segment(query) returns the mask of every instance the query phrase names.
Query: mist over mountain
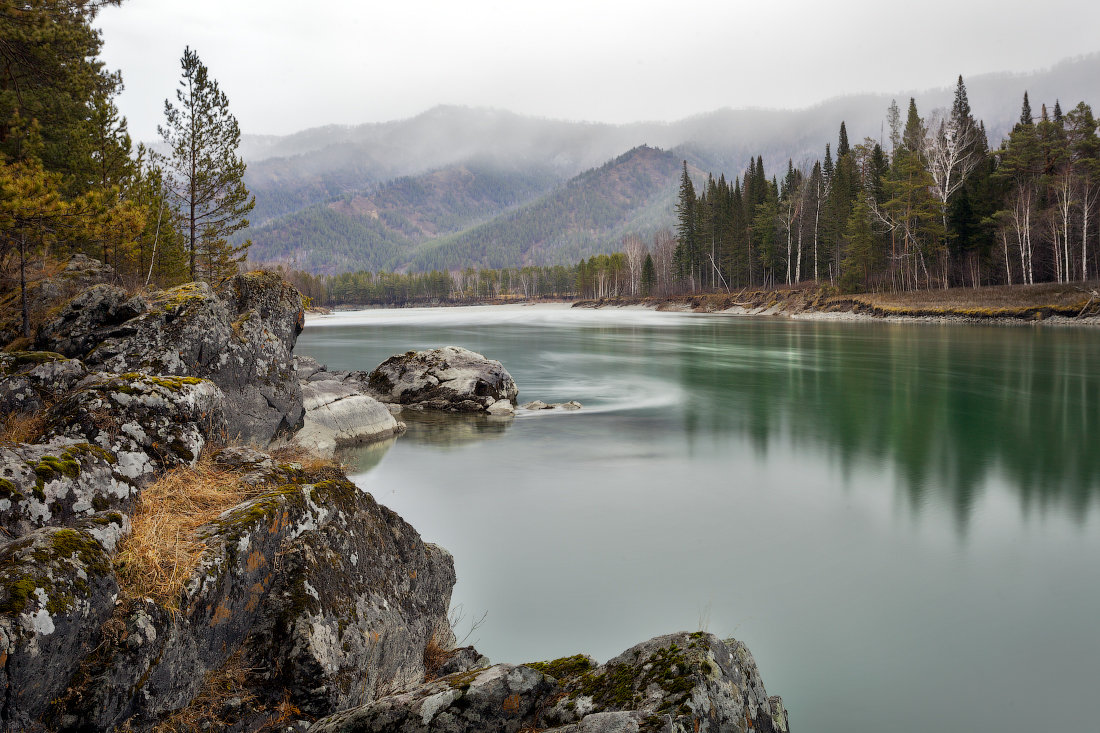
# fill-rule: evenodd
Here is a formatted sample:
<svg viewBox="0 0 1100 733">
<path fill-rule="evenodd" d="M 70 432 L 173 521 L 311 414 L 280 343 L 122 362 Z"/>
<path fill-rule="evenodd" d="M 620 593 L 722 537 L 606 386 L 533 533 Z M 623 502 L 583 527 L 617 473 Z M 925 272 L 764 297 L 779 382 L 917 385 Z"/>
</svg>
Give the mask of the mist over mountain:
<svg viewBox="0 0 1100 733">
<path fill-rule="evenodd" d="M 407 120 L 356 126 L 324 126 L 285 136 L 243 136 L 241 151 L 249 165 L 246 181 L 257 198 L 250 235 L 255 243 L 249 257 L 258 262 L 287 261 L 307 269 L 331 271 L 349 267 L 421 268 L 494 262 L 494 266 L 573 261 L 613 246 L 610 237 L 635 221 L 643 234 L 661 223 L 672 224 L 670 201 L 654 194 L 674 187 L 679 165 L 661 167 L 668 179 L 654 188 L 649 180 L 624 199 L 621 190 L 611 188 L 604 192 L 571 179 L 642 145 L 668 150 L 669 161 L 689 160 L 698 171 L 740 176 L 751 156 L 762 155 L 769 174 L 782 172 L 788 159 L 808 165 L 823 155 L 825 143 L 834 143 L 842 119 L 853 143 L 868 137 L 881 142 L 889 137 L 883 120 L 893 98 L 903 110 L 913 96 L 923 117 L 951 103 L 955 79 L 947 79 L 941 88 L 893 94 L 859 94 L 837 98 L 800 110 L 723 109 L 671 123 L 606 124 L 530 118 L 501 110 L 440 106 Z M 1037 115 L 1042 103 L 1070 109 L 1079 101 L 1100 102 L 1100 53 L 1027 74 L 989 74 L 965 79 L 974 115 L 985 122 L 990 144 L 996 146 L 1018 118 L 1023 92 L 1028 91 Z M 537 224 L 546 229 L 533 240 L 525 234 L 507 246 L 499 239 L 516 228 L 518 216 L 532 226 L 538 215 L 515 212 L 516 207 L 535 202 L 556 186 L 584 188 L 585 198 L 572 202 L 586 211 Z M 474 188 L 512 185 L 511 194 L 480 195 Z M 615 215 L 605 220 L 594 212 L 614 209 Z M 499 259 L 505 251 L 519 260 Z"/>
</svg>

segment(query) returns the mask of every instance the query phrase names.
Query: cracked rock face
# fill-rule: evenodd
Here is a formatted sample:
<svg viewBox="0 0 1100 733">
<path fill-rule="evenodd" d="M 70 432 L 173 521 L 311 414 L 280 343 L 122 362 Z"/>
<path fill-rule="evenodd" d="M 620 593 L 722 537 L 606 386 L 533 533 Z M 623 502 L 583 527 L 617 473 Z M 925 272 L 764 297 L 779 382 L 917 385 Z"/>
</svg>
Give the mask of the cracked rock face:
<svg viewBox="0 0 1100 733">
<path fill-rule="evenodd" d="M 79 360 L 69 359 L 53 352 L 0 352 L 0 413 L 32 413 L 41 411 L 63 394 L 70 390 L 87 375 L 87 370 Z"/>
<path fill-rule="evenodd" d="M 788 733 L 787 717 L 780 697 L 767 697 L 752 656 L 742 643 L 699 632 L 661 636 L 633 647 L 601 666 L 583 655 L 527 665 L 504 664 L 452 674 L 372 703 L 325 718 L 310 729 L 313 733 L 402 733 L 479 731 L 509 733 L 530 729 L 568 733 L 658 731 L 666 733 Z"/>
<path fill-rule="evenodd" d="M 27 283 L 28 308 L 32 323 L 39 323 L 48 312 L 59 304 L 96 285 L 116 281 L 116 274 L 113 268 L 100 261 L 81 254 L 74 254 L 59 275 L 35 282 Z M 6 345 L 22 335 L 21 322 L 21 309 L 17 307 L 10 309 L 7 319 L 0 315 L 0 346 Z"/>
<path fill-rule="evenodd" d="M 147 296 L 127 297 L 121 289 L 110 285 L 94 286 L 71 301 L 56 318 L 42 326 L 37 339 L 41 347 L 83 360 L 88 368 L 119 373 L 140 372 L 152 375 L 190 376 L 211 379 L 226 395 L 227 438 L 266 445 L 274 436 L 291 433 L 300 425 L 303 413 L 301 390 L 291 362 L 291 351 L 305 321 L 299 292 L 272 273 L 250 273 L 230 278 L 217 292 L 206 283 L 191 283 Z"/>
<path fill-rule="evenodd" d="M 515 404 L 518 390 L 514 381 L 499 361 L 487 359 L 482 355 L 460 347 L 450 346 L 443 348 L 397 355 L 385 361 L 368 376 L 368 384 L 381 401 L 455 412 L 483 412 L 500 400 Z"/>
</svg>

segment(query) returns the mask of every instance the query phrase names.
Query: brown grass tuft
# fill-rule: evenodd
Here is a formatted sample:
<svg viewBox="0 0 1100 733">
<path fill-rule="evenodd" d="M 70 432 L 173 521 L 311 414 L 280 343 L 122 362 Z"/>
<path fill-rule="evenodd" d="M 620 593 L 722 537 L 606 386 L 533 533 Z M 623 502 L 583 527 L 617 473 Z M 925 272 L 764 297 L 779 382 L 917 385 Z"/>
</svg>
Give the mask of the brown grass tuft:
<svg viewBox="0 0 1100 733">
<path fill-rule="evenodd" d="M 42 435 L 45 429 L 46 418 L 44 410 L 32 413 L 20 412 L 14 412 L 0 416 L 0 445 L 11 445 L 21 443 L 29 443 Z"/>
<path fill-rule="evenodd" d="M 209 452 L 205 452 L 194 467 L 183 467 L 167 471 L 142 493 L 139 506 L 132 517 L 132 533 L 123 541 L 116 559 L 120 591 L 131 597 L 149 597 L 168 608 L 177 609 L 182 589 L 201 559 L 206 545 L 196 538 L 196 530 L 225 511 L 259 494 L 263 490 L 244 483 L 237 472 L 216 466 L 209 457 Z"/>
<path fill-rule="evenodd" d="M 288 444 L 269 453 L 277 463 L 298 463 L 304 472 L 311 475 L 334 470 L 342 472 L 347 468 L 333 458 L 321 456 L 302 447 Z"/>
<path fill-rule="evenodd" d="M 447 648 L 439 643 L 436 634 L 433 633 L 429 639 L 424 650 L 423 657 L 423 661 L 425 669 L 425 682 L 434 680 L 443 665 L 452 654 L 452 650 Z"/>
</svg>

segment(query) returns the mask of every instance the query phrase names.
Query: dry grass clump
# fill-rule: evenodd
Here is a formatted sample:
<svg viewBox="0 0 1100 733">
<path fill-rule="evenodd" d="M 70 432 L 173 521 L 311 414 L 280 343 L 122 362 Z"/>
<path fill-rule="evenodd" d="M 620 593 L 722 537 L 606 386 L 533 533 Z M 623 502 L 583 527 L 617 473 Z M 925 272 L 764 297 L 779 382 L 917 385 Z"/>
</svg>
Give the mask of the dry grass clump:
<svg viewBox="0 0 1100 733">
<path fill-rule="evenodd" d="M 45 411 L 33 412 L 35 413 L 19 412 L 13 412 L 0 416 L 0 445 L 12 445 L 20 443 L 29 443 L 42 435 L 45 429 L 46 418 Z"/>
<path fill-rule="evenodd" d="M 275 461 L 282 464 L 294 463 L 298 464 L 303 472 L 311 475 L 331 471 L 343 471 L 345 466 L 331 457 L 322 456 L 305 448 L 291 444 L 287 444 L 269 453 Z"/>
<path fill-rule="evenodd" d="M 182 588 L 198 564 L 206 546 L 196 538 L 196 530 L 225 511 L 261 493 L 262 489 L 243 483 L 238 472 L 215 465 L 207 450 L 194 467 L 181 467 L 166 472 L 142 493 L 139 505 L 132 517 L 132 531 L 122 544 L 116 560 L 121 591 L 132 597 L 148 597 L 169 608 L 177 608 Z"/>
</svg>

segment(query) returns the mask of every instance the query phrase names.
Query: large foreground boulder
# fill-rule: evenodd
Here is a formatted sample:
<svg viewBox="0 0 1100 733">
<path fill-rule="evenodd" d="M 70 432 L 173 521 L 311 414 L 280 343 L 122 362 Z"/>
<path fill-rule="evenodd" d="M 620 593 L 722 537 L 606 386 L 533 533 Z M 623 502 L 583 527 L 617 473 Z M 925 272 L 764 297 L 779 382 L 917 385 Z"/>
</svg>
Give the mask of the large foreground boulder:
<svg viewBox="0 0 1100 733">
<path fill-rule="evenodd" d="M 651 731 L 669 733 L 788 733 L 787 717 L 781 698 L 767 696 L 752 656 L 742 643 L 700 632 L 666 635 L 634 646 L 601 666 L 582 655 L 547 662 L 519 665 L 504 664 L 452 674 L 358 708 L 333 715 L 312 726 L 311 733 L 458 733 L 464 731 L 511 733 L 527 729 L 561 733 L 586 733 Z"/>
<path fill-rule="evenodd" d="M 222 391 L 208 380 L 191 377 L 157 377 L 139 373 L 115 374 L 104 372 L 88 374 L 81 362 L 52 354 L 17 352 L 0 356 L 0 367 L 23 364 L 23 368 L 10 368 L 7 376 L 0 379 L 0 404 L 8 415 L 33 420 L 37 434 L 28 437 L 35 442 L 0 445 L 0 528 L 10 537 L 19 537 L 42 526 L 69 526 L 100 512 L 121 512 L 123 519 L 132 510 L 140 491 L 162 470 L 193 463 L 211 437 L 225 435 Z"/>
<path fill-rule="evenodd" d="M 200 563 L 180 592 L 175 613 L 149 599 L 131 598 L 119 604 L 104 626 L 115 643 L 101 645 L 81 666 L 47 717 L 52 726 L 65 730 L 147 729 L 209 694 L 207 688 L 228 664 L 243 668 L 243 689 L 255 710 L 292 709 L 309 719 L 368 702 L 425 678 L 424 649 L 433 638 L 444 644 L 451 640 L 447 612 L 455 572 L 449 553 L 422 540 L 413 528 L 348 481 L 337 468 L 306 469 L 299 464 L 281 464 L 266 454 L 247 449 L 232 449 L 215 458 L 222 467 L 241 469 L 259 493 L 255 498 L 227 512 L 199 531 L 206 548 Z"/>
<path fill-rule="evenodd" d="M 431 409 L 459 412 L 476 412 L 487 411 L 498 402 L 505 401 L 514 406 L 518 392 L 516 383 L 500 362 L 461 347 L 449 346 L 442 348 L 417 352 L 412 351 L 389 358 L 369 375 L 368 384 L 382 401 Z"/>
<path fill-rule="evenodd" d="M 221 388 L 226 398 L 227 438 L 266 444 L 278 435 L 291 433 L 300 426 L 303 413 L 301 390 L 291 362 L 291 351 L 305 321 L 300 293 L 273 273 L 251 273 L 230 278 L 216 291 L 205 283 L 190 283 L 165 291 L 129 297 L 119 287 L 104 285 L 93 287 L 73 299 L 53 320 L 45 324 L 37 336 L 40 347 L 83 360 L 87 368 L 118 373 L 141 372 L 147 374 L 208 378 Z"/>
</svg>

